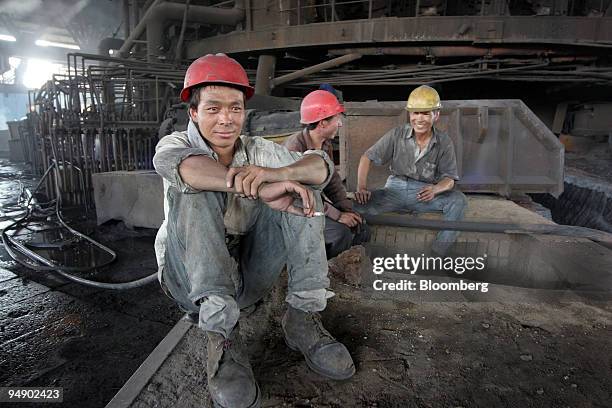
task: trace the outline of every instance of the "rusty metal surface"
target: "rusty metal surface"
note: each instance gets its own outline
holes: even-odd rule
[[[193,59],[205,54],[218,52],[235,53],[304,47],[350,45],[384,43],[414,43],[442,42],[459,45],[472,44],[535,44],[546,44],[600,47],[612,47],[612,18],[608,17],[520,16],[436,16],[434,17],[392,17],[287,26],[278,25],[274,26],[254,27],[253,31],[238,31],[190,42],[187,46],[186,57]]]
[[[445,101],[437,127],[448,133],[455,145],[460,177],[459,185],[462,191],[497,193],[506,196],[516,192],[545,192],[558,196],[563,190],[564,148],[556,137],[521,100],[467,100],[463,101]],[[348,190],[355,190],[357,170],[360,156],[385,133],[392,128],[406,122],[406,115],[403,102],[366,102],[362,103],[347,103],[347,122],[341,133],[341,161],[346,163],[347,184]],[[368,180],[368,188],[381,188],[389,173],[387,166],[373,167]]]
[[[347,102],[345,106],[347,116],[345,125],[340,130],[340,161],[347,166],[342,173],[346,175],[346,183],[348,191],[355,191],[357,182],[357,172],[360,156],[388,130],[405,122],[405,111],[403,102],[373,102],[355,103]],[[368,180],[368,186],[372,188],[382,187],[388,175],[388,171],[381,167],[372,166]]]

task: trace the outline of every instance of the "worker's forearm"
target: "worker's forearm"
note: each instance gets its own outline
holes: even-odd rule
[[[304,156],[299,160],[294,163],[278,170],[283,171],[283,179],[285,180],[296,181],[303,184],[312,185],[323,184],[328,177],[328,167],[324,159],[318,155],[310,154]]]
[[[213,159],[203,155],[196,155],[185,158],[179,165],[179,173],[182,181],[197,190],[213,191],[234,192],[236,191],[234,187],[228,189],[226,177],[228,169]],[[285,180],[296,181],[303,184],[322,184],[327,179],[328,167],[324,159],[317,155],[307,155],[298,161],[288,166],[275,169],[267,169],[269,171],[277,172],[278,176],[273,176],[273,181],[281,181]]]
[[[453,189],[454,185],[454,180],[450,178],[446,177],[444,177],[441,181],[434,185],[435,190],[436,194],[439,194],[444,192]]]
[[[357,186],[358,190],[367,189],[367,180],[369,172],[371,161],[366,155],[362,155],[359,163],[357,175]]]
[[[179,166],[179,173],[184,183],[197,190],[231,192],[236,190],[227,187],[226,178],[227,168],[213,159],[203,155],[189,156],[181,162]]]

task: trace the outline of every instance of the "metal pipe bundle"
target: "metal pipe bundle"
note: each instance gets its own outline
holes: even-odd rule
[[[56,75],[39,90],[30,93],[30,110],[22,135],[28,150],[27,160],[31,163],[34,173],[41,175],[50,164],[53,157],[58,157],[59,189],[66,204],[93,207],[91,175],[99,172],[152,169],[152,159],[158,138],[157,131],[168,107],[178,102],[176,89],[181,87],[185,68],[167,64],[152,64],[134,60],[111,60],[114,64],[106,65],[111,58],[85,54],[69,54],[67,75]],[[47,178],[45,188],[48,195],[55,191],[55,178]]]

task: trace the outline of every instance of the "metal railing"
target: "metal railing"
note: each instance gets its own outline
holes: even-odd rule
[[[461,1],[446,0],[435,3],[418,0],[401,1],[351,0],[340,1],[330,0],[322,1],[294,0],[295,7],[282,8],[280,12],[285,15],[289,14],[295,17],[290,25],[299,25],[320,22],[330,22],[363,19],[368,19],[393,16],[398,17],[492,15],[575,16],[604,17],[612,5],[609,0],[600,0],[598,7],[593,8],[574,0],[553,0],[538,3],[524,1],[502,0],[483,0]]]

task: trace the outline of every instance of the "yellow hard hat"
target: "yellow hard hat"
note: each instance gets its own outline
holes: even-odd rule
[[[426,112],[441,109],[441,101],[438,92],[433,88],[426,85],[422,85],[413,90],[410,94],[407,101],[406,110],[413,112]]]

